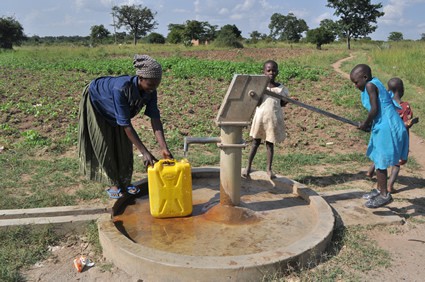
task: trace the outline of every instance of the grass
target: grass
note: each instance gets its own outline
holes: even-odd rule
[[[25,281],[25,278],[21,275],[20,270],[26,266],[35,264],[37,262],[47,258],[49,254],[48,247],[58,242],[58,237],[52,230],[50,227],[40,228],[34,229],[27,226],[19,226],[21,227],[16,227],[0,230],[0,241],[2,242],[0,246],[0,281]]]
[[[423,117],[425,114],[425,98],[423,86],[425,85],[425,75],[423,71],[425,67],[425,53],[424,42],[405,42],[397,43],[393,42],[390,48],[372,48],[366,52],[356,51],[354,60],[348,61],[343,64],[343,68],[348,74],[356,64],[362,63],[366,63],[370,65],[374,76],[378,77],[384,84],[392,77],[399,77],[404,80],[405,92],[403,100],[409,102],[413,110],[414,116]],[[411,131],[425,139],[425,122],[420,122],[411,128]]]
[[[390,265],[390,254],[376,246],[376,241],[367,236],[368,227],[340,227],[335,229],[331,242],[325,252],[321,254],[319,264],[317,265],[313,263],[306,267],[302,268],[295,266],[291,268],[291,266],[285,274],[274,274],[264,277],[263,281],[345,281],[365,281],[364,273],[374,269],[386,267]]]
[[[78,171],[78,161],[74,158],[61,158],[45,159],[32,155],[31,150],[26,150],[27,155],[21,148],[15,151],[9,150],[0,155],[0,163],[3,168],[0,172],[0,188],[8,195],[0,198],[0,206],[4,209],[45,207],[50,206],[56,206],[75,205],[80,200],[85,200],[97,198],[101,195],[98,183],[89,183],[80,179]],[[75,193],[64,193],[64,190],[75,190]],[[80,183],[84,185],[84,188],[80,187]]]
[[[349,80],[336,76],[331,67],[332,63],[349,55],[344,45],[332,44],[320,51],[307,44],[273,44],[265,46],[260,43],[241,50],[231,50],[232,58],[221,60],[195,56],[214,49],[210,46],[197,47],[144,45],[104,46],[94,48],[61,46],[19,47],[16,51],[0,53],[0,146],[5,146],[0,155],[0,188],[3,192],[0,203],[3,209],[89,204],[107,200],[101,184],[85,180],[79,175],[76,151],[78,106],[82,89],[90,80],[99,75],[132,73],[131,58],[142,49],[156,58],[164,65],[165,74],[159,90],[159,102],[168,145],[177,159],[183,158],[183,140],[184,136],[217,137],[220,133],[215,123],[215,117],[234,73],[258,73],[265,56],[257,51],[266,48],[279,63],[282,71],[278,79],[288,86],[291,95],[308,104],[317,105],[353,120],[360,120],[366,116],[359,103],[358,94]],[[325,117],[289,106],[286,110],[289,137],[285,144],[275,146],[274,171],[318,189],[326,189],[325,184],[334,189],[347,189],[347,179],[352,179],[368,161],[361,150],[347,154],[341,141],[352,140],[353,146],[366,144],[369,136]],[[351,280],[359,273],[386,266],[377,263],[386,261],[386,254],[374,247],[373,241],[365,237],[368,230],[353,228],[336,231],[331,246],[319,267],[294,271],[286,276],[304,281]],[[46,246],[55,238],[51,231],[34,231],[29,239],[21,229],[11,229],[0,233],[6,244],[20,252],[22,257],[31,256],[41,260],[47,255]],[[353,42],[356,60],[345,63],[344,69],[350,69],[355,63],[368,61],[371,56],[377,74],[385,79],[395,74],[385,74],[386,62],[380,60],[382,54],[391,50],[380,50],[373,44]],[[220,158],[216,144],[199,145],[190,146],[188,157],[193,167],[206,166],[218,166]],[[21,281],[19,269],[35,262],[26,258],[13,263],[4,246],[1,250],[1,281]],[[156,148],[149,121],[141,116],[136,119],[136,128],[147,148]],[[416,87],[408,82],[406,86],[406,100],[411,101],[415,112],[421,115],[422,98],[411,94]],[[265,170],[266,159],[265,148],[261,146],[253,164],[256,169]],[[97,230],[94,223],[88,230],[89,243],[99,250]],[[145,177],[143,164],[135,156],[134,179]],[[246,161],[249,147],[243,151],[243,165]],[[418,163],[409,162],[407,168],[413,170]],[[243,137],[249,143],[250,139],[246,129]],[[421,123],[412,129],[420,131]],[[36,255],[32,254],[33,247],[38,249]],[[25,250],[21,243],[32,247]],[[185,56],[186,51],[196,58]],[[353,264],[353,271],[345,266]],[[421,51],[412,47],[412,53]],[[287,278],[277,277],[281,282]]]

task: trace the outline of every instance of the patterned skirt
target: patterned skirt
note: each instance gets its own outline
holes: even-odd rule
[[[127,187],[131,182],[133,170],[133,146],[122,127],[118,126],[111,126],[92,106],[87,84],[83,91],[82,98],[79,107],[78,147],[80,166],[80,172],[88,178],[108,185],[115,185],[121,188]]]

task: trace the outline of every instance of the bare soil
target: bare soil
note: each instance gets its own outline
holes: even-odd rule
[[[360,274],[364,281],[423,281],[425,276],[425,188],[425,141],[411,132],[410,155],[418,163],[419,169],[402,168],[396,186],[398,193],[394,194],[394,202],[388,205],[388,209],[406,219],[406,223],[402,225],[373,228],[367,232],[370,237],[375,239],[378,245],[391,254],[392,263],[389,268],[376,270],[366,273]],[[143,279],[131,277],[124,272],[109,264],[102,257],[97,256],[85,239],[72,236],[67,236],[60,246],[53,247],[51,257],[45,261],[40,262],[23,272],[28,281],[143,281]],[[184,55],[212,59],[235,58],[235,56],[246,58],[244,51],[228,51],[192,52]],[[368,190],[375,185],[374,181],[366,180],[364,176],[367,165],[366,163],[364,169],[356,174],[347,174],[346,185],[361,189]],[[294,149],[300,146],[310,146],[310,150],[331,151],[327,146],[318,146],[303,139],[301,134],[289,137],[287,146]],[[365,151],[365,146],[342,136],[335,142],[344,142],[337,150],[342,152]],[[89,256],[97,264],[78,273],[73,266],[73,259],[83,254]],[[335,185],[334,181],[331,177],[316,178],[312,181],[314,188],[318,190]],[[277,59],[287,55],[288,58],[296,54],[281,54],[281,50],[276,49],[273,57],[260,51],[252,56],[267,59],[272,58]],[[316,117],[306,113],[302,115],[290,106],[287,110],[287,116],[298,115],[306,119],[315,119]],[[292,123],[288,129],[288,133],[299,131],[299,127],[307,126],[307,121],[299,121],[299,123]],[[333,69],[343,77],[347,79],[348,75],[340,70],[340,64],[349,57],[334,64]],[[325,109],[326,105],[318,98],[313,103]],[[312,171],[327,171],[327,167],[315,167]]]

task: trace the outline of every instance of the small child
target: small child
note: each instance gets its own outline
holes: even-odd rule
[[[401,159],[404,163],[407,159],[409,146],[409,139],[406,127],[397,112],[390,93],[386,90],[384,85],[376,78],[372,76],[372,72],[369,66],[365,64],[359,64],[354,67],[350,74],[350,79],[361,92],[361,100],[363,105],[368,111],[368,115],[365,121],[359,124],[359,129],[366,131],[370,129],[371,133],[366,155],[372,160],[376,167],[376,171],[378,190],[372,190],[365,205],[367,208],[377,208],[392,202],[392,196],[387,190],[387,171],[388,167],[399,164]]]
[[[388,90],[392,95],[393,99],[400,105],[401,109],[397,109],[398,114],[403,121],[408,131],[413,125],[420,120],[417,118],[413,118],[413,112],[411,108],[409,103],[401,100],[404,94],[404,85],[402,80],[398,77],[394,77],[387,82]],[[387,187],[388,192],[395,193],[394,184],[398,176],[400,169],[400,165],[403,163],[400,163],[392,167],[391,174],[388,184],[388,189]],[[367,173],[367,177],[373,177],[376,165],[372,164],[369,169]]]
[[[249,178],[250,176],[252,163],[258,148],[261,143],[261,140],[264,140],[267,148],[267,173],[270,179],[272,179],[276,177],[272,170],[272,166],[274,151],[274,144],[283,141],[286,137],[284,121],[284,113],[282,107],[287,104],[277,98],[266,95],[263,95],[263,97],[256,109],[251,126],[250,135],[253,138],[252,145],[248,159],[248,164],[246,168],[242,173],[242,177]],[[268,60],[263,65],[263,74],[268,76],[270,79],[267,89],[271,91],[288,97],[288,89],[280,83],[275,81],[275,79],[279,73],[278,64],[272,60]]]

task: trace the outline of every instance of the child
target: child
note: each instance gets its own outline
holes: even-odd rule
[[[90,179],[99,181],[111,186],[106,190],[110,198],[116,199],[121,197],[123,192],[134,194],[138,192],[137,188],[130,185],[132,179],[133,165],[133,144],[143,156],[145,166],[153,165],[157,160],[148,150],[142,142],[132,125],[131,120],[145,107],[144,114],[150,117],[153,130],[162,152],[163,158],[173,158],[167,146],[164,136],[162,123],[160,117],[160,112],[157,106],[157,88],[161,82],[162,72],[162,67],[157,61],[146,55],[135,55],[133,62],[136,72],[135,76],[102,77],[95,79],[85,87],[79,109],[79,128],[78,145],[80,164],[80,171]]]
[[[392,95],[393,99],[400,105],[401,109],[397,109],[398,114],[403,121],[405,125],[408,132],[413,125],[419,121],[418,118],[413,118],[413,112],[408,102],[404,102],[400,99],[404,96],[404,87],[403,82],[399,77],[395,77],[390,79],[387,83],[388,89]],[[394,184],[398,176],[400,169],[400,163],[392,167],[391,174],[388,184],[388,189],[387,187],[388,192],[395,193]],[[375,169],[374,164],[372,164],[369,169],[366,175],[369,177],[373,176]],[[366,196],[370,194],[366,194],[365,198]]]
[[[359,64],[353,68],[350,74],[350,79],[361,92],[361,100],[363,105],[368,111],[368,115],[365,121],[359,124],[359,129],[366,131],[371,130],[371,134],[367,152],[367,156],[374,162],[376,169],[377,182],[379,194],[372,192],[365,204],[367,208],[377,208],[392,202],[392,196],[387,190],[387,168],[398,164],[402,160],[407,160],[409,140],[407,130],[399,116],[390,94],[382,83],[377,78],[373,77],[370,67],[365,64]]]
[[[266,95],[263,95],[262,101],[256,109],[251,126],[250,135],[253,138],[252,145],[248,159],[248,164],[246,168],[242,173],[242,177],[249,178],[250,176],[252,163],[262,139],[264,140],[267,148],[267,173],[270,179],[272,179],[276,177],[272,171],[272,166],[274,151],[274,143],[282,142],[286,137],[285,132],[284,119],[282,106],[286,104],[277,98]],[[270,91],[277,93],[281,93],[281,95],[288,96],[288,89],[281,84],[275,81],[275,79],[279,72],[278,65],[274,60],[268,60],[263,65],[263,74],[268,76],[270,79],[267,89]]]

